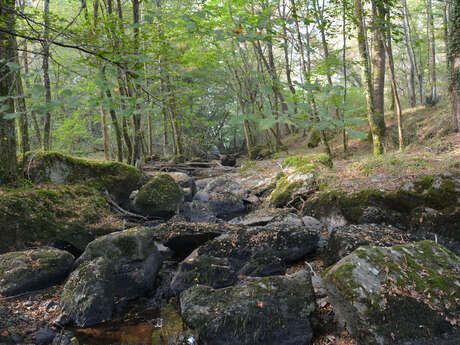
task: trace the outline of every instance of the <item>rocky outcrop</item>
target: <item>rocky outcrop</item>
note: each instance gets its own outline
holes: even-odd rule
[[[319,236],[317,232],[303,227],[268,226],[264,227],[243,228],[233,232],[219,236],[198,248],[179,265],[178,271],[174,277],[171,285],[174,291],[178,293],[197,283],[216,287],[224,284],[229,285],[233,284],[236,276],[244,274],[258,276],[269,275],[274,273],[281,274],[285,272],[285,264],[301,259],[311,254],[317,249]],[[214,274],[217,270],[220,274]]]
[[[17,252],[12,252],[0,255],[0,295],[9,296],[38,289],[46,288],[65,279],[69,273],[73,264],[74,258],[70,253],[52,248],[41,248]]]
[[[47,152],[43,153],[35,152],[31,152],[25,155],[21,164],[24,176],[29,179],[34,183],[38,183],[49,182],[59,184],[90,184],[101,189],[105,189],[119,202],[123,202],[127,200],[131,192],[136,189],[140,179],[140,171],[134,167],[118,162],[109,162],[91,161],[73,157],[54,152]]]
[[[155,177],[142,187],[136,195],[132,204],[132,208],[137,212],[143,215],[150,216],[169,217],[173,215],[177,212],[183,200],[183,191],[177,182],[168,174],[162,174]]]
[[[201,344],[224,345],[307,345],[311,344],[313,334],[310,318],[315,308],[313,290],[310,276],[304,270],[294,275],[288,276],[277,276],[248,279],[235,286],[216,290],[206,286],[198,285],[187,290],[181,294],[180,299],[182,314],[186,324],[197,331]]]
[[[0,253],[17,250],[39,245],[44,246],[53,241],[63,241],[76,248],[78,252],[83,252],[87,244],[99,236],[124,229],[122,222],[111,214],[110,206],[99,191],[92,187],[78,185],[72,186],[46,185],[48,186],[31,187],[14,190],[0,190]]]
[[[107,320],[111,314],[115,297],[131,299],[142,296],[151,290],[163,260],[162,252],[165,248],[153,240],[153,229],[147,228],[135,228],[104,236],[90,243],[85,251],[75,264],[79,267],[72,274],[64,287],[61,299],[61,305],[78,327],[86,327]]]
[[[433,338],[441,338],[454,334],[459,331],[458,302],[460,295],[460,288],[458,284],[458,274],[460,267],[460,262],[457,256],[440,245],[430,241],[424,241],[415,243],[385,247],[368,246],[357,249],[327,270],[324,276],[328,284],[329,296],[337,314],[341,315],[349,330],[358,343],[373,345],[394,344],[404,344],[411,340],[414,344],[437,343]]]
[[[304,224],[300,217],[293,213],[291,209],[274,209],[267,208],[263,209],[259,209],[244,216],[232,219],[229,223],[234,224],[248,226],[264,226],[268,224],[275,225],[298,226],[303,226]]]

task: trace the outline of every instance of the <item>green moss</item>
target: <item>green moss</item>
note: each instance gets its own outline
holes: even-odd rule
[[[316,155],[296,156],[292,156],[285,159],[282,165],[285,168],[290,167],[297,171],[304,173],[308,173],[313,172],[318,170],[318,163],[324,166],[331,168],[332,166],[332,161],[329,155],[325,154],[318,154]]]
[[[160,174],[155,177],[148,183],[142,187],[136,197],[135,204],[136,209],[147,214],[156,215],[167,214],[171,214],[175,212],[183,198],[183,192],[178,184],[170,175],[164,174]]]
[[[35,183],[50,182],[68,184],[78,184],[82,183],[89,184],[101,190],[107,189],[113,196],[119,200],[123,200],[128,198],[131,191],[136,189],[140,179],[140,173],[138,169],[123,163],[115,162],[110,162],[92,161],[73,157],[54,152],[30,152],[25,154],[20,164],[21,171],[25,178],[28,178]]]
[[[81,250],[98,235],[117,231],[122,229],[122,224],[111,215],[110,207],[102,194],[92,187],[79,185],[73,186],[43,185],[36,188],[31,187],[11,190],[0,190],[0,236],[2,240],[0,244],[0,253],[24,248],[30,246],[45,245],[50,239],[56,239],[68,241]]]
[[[299,182],[289,182],[288,177],[289,176],[285,176],[278,180],[275,190],[271,193],[270,198],[270,202],[273,206],[278,207],[282,207],[286,205],[291,199],[291,193],[302,185],[302,182],[298,181]]]

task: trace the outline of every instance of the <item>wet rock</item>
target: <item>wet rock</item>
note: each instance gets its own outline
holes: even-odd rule
[[[49,182],[61,184],[89,184],[106,189],[119,203],[127,200],[131,192],[136,189],[140,179],[140,174],[139,170],[129,165],[117,162],[110,162],[90,161],[61,154],[54,152],[47,152],[43,153],[35,152],[29,152],[23,159],[22,165],[24,170],[24,175],[35,183]]]
[[[74,334],[70,331],[67,331],[67,330],[55,336],[54,341],[53,339],[52,345],[79,345],[79,343],[77,339]]]
[[[37,333],[34,338],[35,340],[35,344],[40,345],[44,345],[51,344],[56,335],[57,334],[53,331],[48,329],[40,329]]]
[[[361,246],[367,245],[384,246],[390,246],[399,244],[403,244],[420,240],[418,236],[411,234],[389,225],[388,226],[375,224],[362,224],[360,225],[347,225],[335,228],[332,232],[326,246],[321,255],[325,265],[329,266],[335,263]]]
[[[437,343],[432,339],[458,334],[458,301],[460,290],[458,283],[458,274],[460,267],[460,262],[457,256],[440,245],[430,241],[424,241],[415,243],[385,247],[368,246],[359,248],[326,271],[325,278],[334,309],[357,342],[370,345],[401,344],[411,341],[416,344]]]
[[[309,274],[303,271],[291,276],[277,276],[248,279],[235,286],[216,290],[206,286],[198,285],[187,290],[182,293],[180,299],[182,314],[186,324],[197,331],[200,341],[204,344],[227,345],[304,345],[311,344],[312,332],[310,317],[315,308],[313,291]]]
[[[70,253],[56,249],[48,248],[42,248],[16,252],[12,252],[0,255],[0,295],[7,296],[15,295],[25,292],[48,287],[65,279],[69,273],[73,264],[74,258]]]
[[[169,217],[173,215],[177,212],[183,200],[183,191],[177,182],[169,175],[165,174],[162,174],[155,177],[142,187],[136,195],[132,204],[132,209],[143,215],[150,216]]]
[[[154,229],[154,237],[157,241],[162,243],[167,247],[173,250],[178,257],[185,258],[195,249],[208,241],[228,232],[236,231],[239,227],[226,224],[211,224],[203,223],[181,222],[169,222],[160,225]]]
[[[142,296],[150,291],[163,261],[163,253],[166,248],[154,241],[153,228],[135,228],[105,236],[90,243],[85,251],[77,261],[78,269],[74,271],[65,285],[61,298],[61,306],[78,327],[87,327],[110,319],[113,308],[115,297],[131,299]]]
[[[215,286],[213,278],[213,272],[218,269],[222,269],[230,279],[224,279],[228,285],[233,283],[233,271],[238,275],[264,275],[273,272],[280,273],[284,268],[284,264],[296,261],[314,252],[318,245],[318,233],[302,227],[270,226],[260,227],[244,228],[220,236],[206,243],[198,248],[179,265],[179,269],[173,280],[176,293],[189,287],[198,282]],[[264,258],[272,258],[264,261]],[[206,277],[205,281],[201,277]]]

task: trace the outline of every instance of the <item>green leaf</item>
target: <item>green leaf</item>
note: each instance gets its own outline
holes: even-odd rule
[[[345,128],[346,132],[351,136],[355,138],[361,139],[365,139],[367,138],[367,134],[347,128]]]

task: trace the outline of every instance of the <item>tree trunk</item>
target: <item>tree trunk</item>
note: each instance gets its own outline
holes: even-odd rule
[[[361,62],[364,70],[366,96],[368,120],[373,140],[373,151],[375,156],[383,155],[383,138],[377,126],[377,117],[375,112],[374,95],[373,96],[374,91],[372,82],[371,73],[369,67],[369,57],[364,28],[363,10],[361,0],[354,0],[354,14],[355,12],[354,20],[358,30],[358,46],[361,58]]]
[[[451,81],[450,90],[452,105],[452,110],[454,123],[454,127],[457,132],[460,132],[460,4],[457,0],[452,3],[450,19],[451,17],[450,42],[450,49],[449,53],[451,73],[450,72]]]
[[[417,73],[416,68],[417,70],[415,56],[413,49],[412,41],[411,37],[409,33],[409,28],[410,24],[408,19],[407,8],[406,0],[402,0],[404,15],[403,27],[407,53],[408,57],[409,65],[408,78],[409,88],[410,106],[415,108],[416,104],[416,97],[415,76]]]
[[[109,140],[109,135],[107,125],[106,116],[106,112],[103,106],[101,106],[100,109],[101,119],[101,123],[103,138],[103,144],[104,150],[105,160],[109,160],[110,155]],[[104,98],[104,96],[101,92],[101,98]]]
[[[342,136],[343,146],[344,152],[347,152],[347,138],[345,124],[345,114],[347,95],[347,74],[346,51],[346,27],[347,5],[347,0],[343,0],[343,16],[342,31],[343,49],[342,53],[343,67],[343,79],[344,77],[343,86],[344,87],[343,94],[343,106],[342,113],[343,125]]]
[[[427,0],[427,20],[429,37],[430,57],[430,77],[431,85],[430,104],[434,105],[437,101],[437,92],[436,69],[436,64],[435,43],[434,26],[433,17],[432,0]]]
[[[42,141],[41,132],[38,120],[36,115],[34,111],[30,113],[32,119],[32,123],[34,128],[34,132],[38,145],[38,147],[42,148]],[[24,65],[24,71],[26,75],[29,73],[29,66],[27,50],[27,41],[25,41],[25,51],[23,55]],[[25,82],[27,89],[30,89],[30,83],[28,79],[26,77]]]
[[[14,102],[12,97],[14,89],[13,74],[6,64],[14,59],[14,40],[13,36],[4,33],[0,31],[0,97],[3,97],[0,101],[0,137],[1,141],[0,150],[0,184],[6,183],[15,177],[17,173],[16,140],[16,136],[15,120],[5,118],[5,114],[14,112]],[[15,3],[14,0],[0,0],[0,18],[3,18],[0,22],[0,28],[9,29],[14,29],[15,20],[13,11]]]
[[[395,74],[391,40],[391,30],[389,26],[387,26],[386,43],[385,48],[387,53],[389,65],[391,83],[391,87],[396,108],[397,121],[398,127],[399,151],[403,151],[404,146],[404,142],[402,122],[402,110],[398,92]],[[388,16],[388,23],[389,21],[389,17],[390,13],[389,10],[387,14]]]
[[[29,138],[28,127],[28,120],[26,112],[26,105],[23,87],[20,69],[15,73],[14,79],[15,85],[15,90],[18,98],[16,98],[16,112],[21,114],[19,118],[16,119],[17,127],[18,141],[19,151],[23,154],[30,150]],[[14,50],[14,61],[19,67],[20,65],[17,41],[15,37],[13,38]]]
[[[44,26],[43,37],[45,41],[42,43],[43,49],[43,58],[42,62],[43,76],[45,91],[45,101],[48,106],[51,102],[52,98],[49,71],[49,58],[50,54],[49,31],[50,20],[49,15],[49,8],[50,0],[44,0]],[[47,110],[45,115],[44,124],[43,134],[42,151],[50,151],[51,147],[51,114],[49,110]]]
[[[372,12],[373,18],[372,22],[373,32],[373,50],[372,63],[374,99],[374,114],[376,129],[381,137],[384,137],[385,133],[384,108],[384,97],[385,75],[385,10],[384,5],[382,0],[372,0]]]

